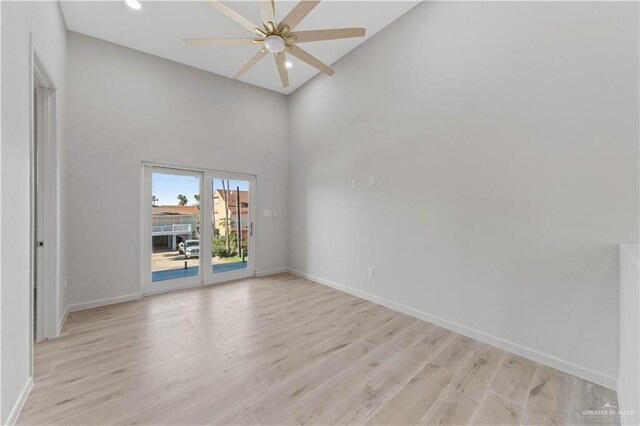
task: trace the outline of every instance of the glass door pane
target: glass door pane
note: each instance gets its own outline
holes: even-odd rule
[[[251,180],[229,179],[215,176],[212,180],[212,223],[213,227],[212,240],[211,266],[213,274],[221,274],[235,271],[248,270],[250,262],[250,248],[253,226],[250,212],[252,207],[250,194],[251,186]]]
[[[162,282],[173,280],[180,284],[191,283],[197,283],[200,273],[200,210],[201,174],[187,171],[153,168],[151,174],[151,283],[153,288],[156,283],[158,290],[167,288],[167,284]]]
[[[145,195],[141,202],[142,209],[143,237],[141,250],[143,254],[142,267],[143,292],[149,294],[249,277],[255,272],[254,224],[254,198],[255,177],[248,175],[236,175],[205,171],[198,171],[143,165],[143,178]]]

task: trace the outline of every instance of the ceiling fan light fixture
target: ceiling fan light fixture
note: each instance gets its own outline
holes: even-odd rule
[[[125,4],[126,2],[128,7],[129,6],[132,9],[139,10],[143,7],[142,6],[138,0],[125,0]]]
[[[141,9],[141,3],[137,0],[125,0],[126,4],[131,8],[137,10]]]
[[[284,39],[278,35],[273,34],[268,36],[264,39],[264,43],[267,50],[272,53],[280,53],[285,49],[286,45]]]

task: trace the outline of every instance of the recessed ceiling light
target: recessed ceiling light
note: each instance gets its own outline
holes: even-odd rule
[[[141,3],[137,0],[125,0],[127,5],[133,9],[137,10],[141,9]]]
[[[291,68],[293,66],[292,62],[288,61],[286,61],[285,64],[286,68]]]

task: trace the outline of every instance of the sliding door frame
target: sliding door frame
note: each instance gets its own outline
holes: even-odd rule
[[[141,194],[140,241],[140,287],[142,295],[148,295],[189,288],[226,282],[233,280],[255,276],[256,237],[256,200],[257,176],[255,175],[176,165],[143,161],[141,169]],[[191,173],[199,173],[201,178],[200,185],[201,190],[200,231],[200,250],[198,279],[193,281],[185,281],[183,285],[169,284],[153,287],[162,282],[151,283],[151,266],[152,240],[151,236],[152,214],[152,205],[150,201],[151,178],[153,169],[157,169],[164,172]],[[213,178],[221,178],[233,180],[244,180],[249,182],[249,217],[252,224],[252,231],[249,236],[247,268],[239,270],[214,274],[212,271],[211,256],[204,253],[211,253],[211,244],[213,232],[213,227],[209,224],[213,210],[213,201],[211,196],[213,189]]]

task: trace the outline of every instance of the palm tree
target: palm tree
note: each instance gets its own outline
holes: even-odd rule
[[[224,220],[225,226],[225,237],[227,250],[230,251],[230,236],[229,227],[230,223],[228,214],[229,212],[229,195],[228,190],[229,184],[228,180],[225,188],[225,182],[222,178],[222,186],[224,195],[225,207],[225,216]]]
[[[159,198],[158,198],[154,195],[152,195],[152,204],[154,207],[159,200]]]
[[[188,198],[182,194],[177,195],[178,203],[181,206],[186,206],[188,202]]]

